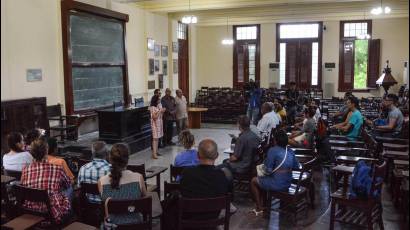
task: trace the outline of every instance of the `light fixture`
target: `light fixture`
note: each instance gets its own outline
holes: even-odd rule
[[[391,8],[387,6],[386,5],[383,9],[383,5],[382,0],[380,2],[380,6],[378,7],[376,7],[371,10],[371,14],[375,15],[379,15],[383,13],[385,14],[389,14],[391,12]]]
[[[366,33],[367,34],[360,34],[356,36],[358,38],[356,39],[360,39],[362,40],[367,39],[367,40],[371,38],[371,35]],[[363,20],[366,20],[366,13],[364,10],[363,15]]]
[[[197,17],[193,15],[185,15],[187,16],[183,16],[181,21],[183,22],[181,23],[188,24],[196,24],[197,22]],[[190,14],[191,10],[191,6],[190,2],[192,1],[189,0],[189,11],[188,11]]]
[[[383,87],[385,91],[385,96],[386,94],[387,96],[389,88],[393,85],[398,83],[397,82],[394,78],[391,73],[391,69],[389,66],[389,62],[387,59],[386,63],[386,67],[384,69],[382,74],[376,82],[376,84]]]
[[[234,42],[232,38],[226,38],[224,39],[223,39],[221,43],[224,45],[232,45]],[[226,19],[226,33],[227,37],[229,37],[228,34],[229,34],[228,31],[228,16]]]

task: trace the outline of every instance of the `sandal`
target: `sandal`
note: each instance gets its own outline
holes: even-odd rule
[[[263,215],[264,210],[257,211],[256,209],[252,209],[251,211],[254,215],[255,214],[256,217],[261,216],[259,215]]]

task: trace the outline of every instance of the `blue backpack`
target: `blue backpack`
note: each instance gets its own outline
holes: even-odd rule
[[[350,197],[353,198],[362,198],[364,199],[369,197],[372,184],[372,168],[368,165],[363,160],[359,160],[356,165],[354,169],[351,182],[349,188]],[[371,195],[374,197],[378,195],[377,192],[376,193]]]

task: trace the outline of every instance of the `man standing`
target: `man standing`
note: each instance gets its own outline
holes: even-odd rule
[[[250,90],[250,94],[249,103],[247,111],[247,115],[251,121],[251,124],[256,125],[258,120],[259,116],[261,102],[262,92],[263,94],[262,89],[259,88],[258,83],[257,83],[252,80],[249,82]]]
[[[164,144],[167,145],[174,145],[176,144],[172,142],[173,130],[173,125],[175,120],[176,110],[176,103],[175,98],[171,96],[171,91],[168,87],[165,91],[165,96],[161,98],[161,103],[162,105],[166,110],[163,117],[164,121],[164,127],[163,125],[164,131]]]
[[[185,96],[183,95],[181,90],[177,88],[176,93],[175,101],[176,103],[176,117],[177,133],[179,136],[179,133],[187,128],[188,117],[187,110],[187,101]]]
[[[294,82],[290,82],[290,87],[286,92],[287,103],[286,104],[287,108],[286,109],[287,113],[288,125],[293,125],[295,122],[295,118],[297,110],[297,100],[299,96],[299,92],[296,89],[296,83]]]

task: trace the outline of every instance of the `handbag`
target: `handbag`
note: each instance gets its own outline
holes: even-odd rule
[[[259,165],[256,166],[257,174],[258,177],[267,176],[271,175],[272,174],[280,168],[284,163],[287,157],[288,150],[286,146],[285,155],[282,161],[275,169],[270,172],[268,172],[264,164],[263,163]]]

